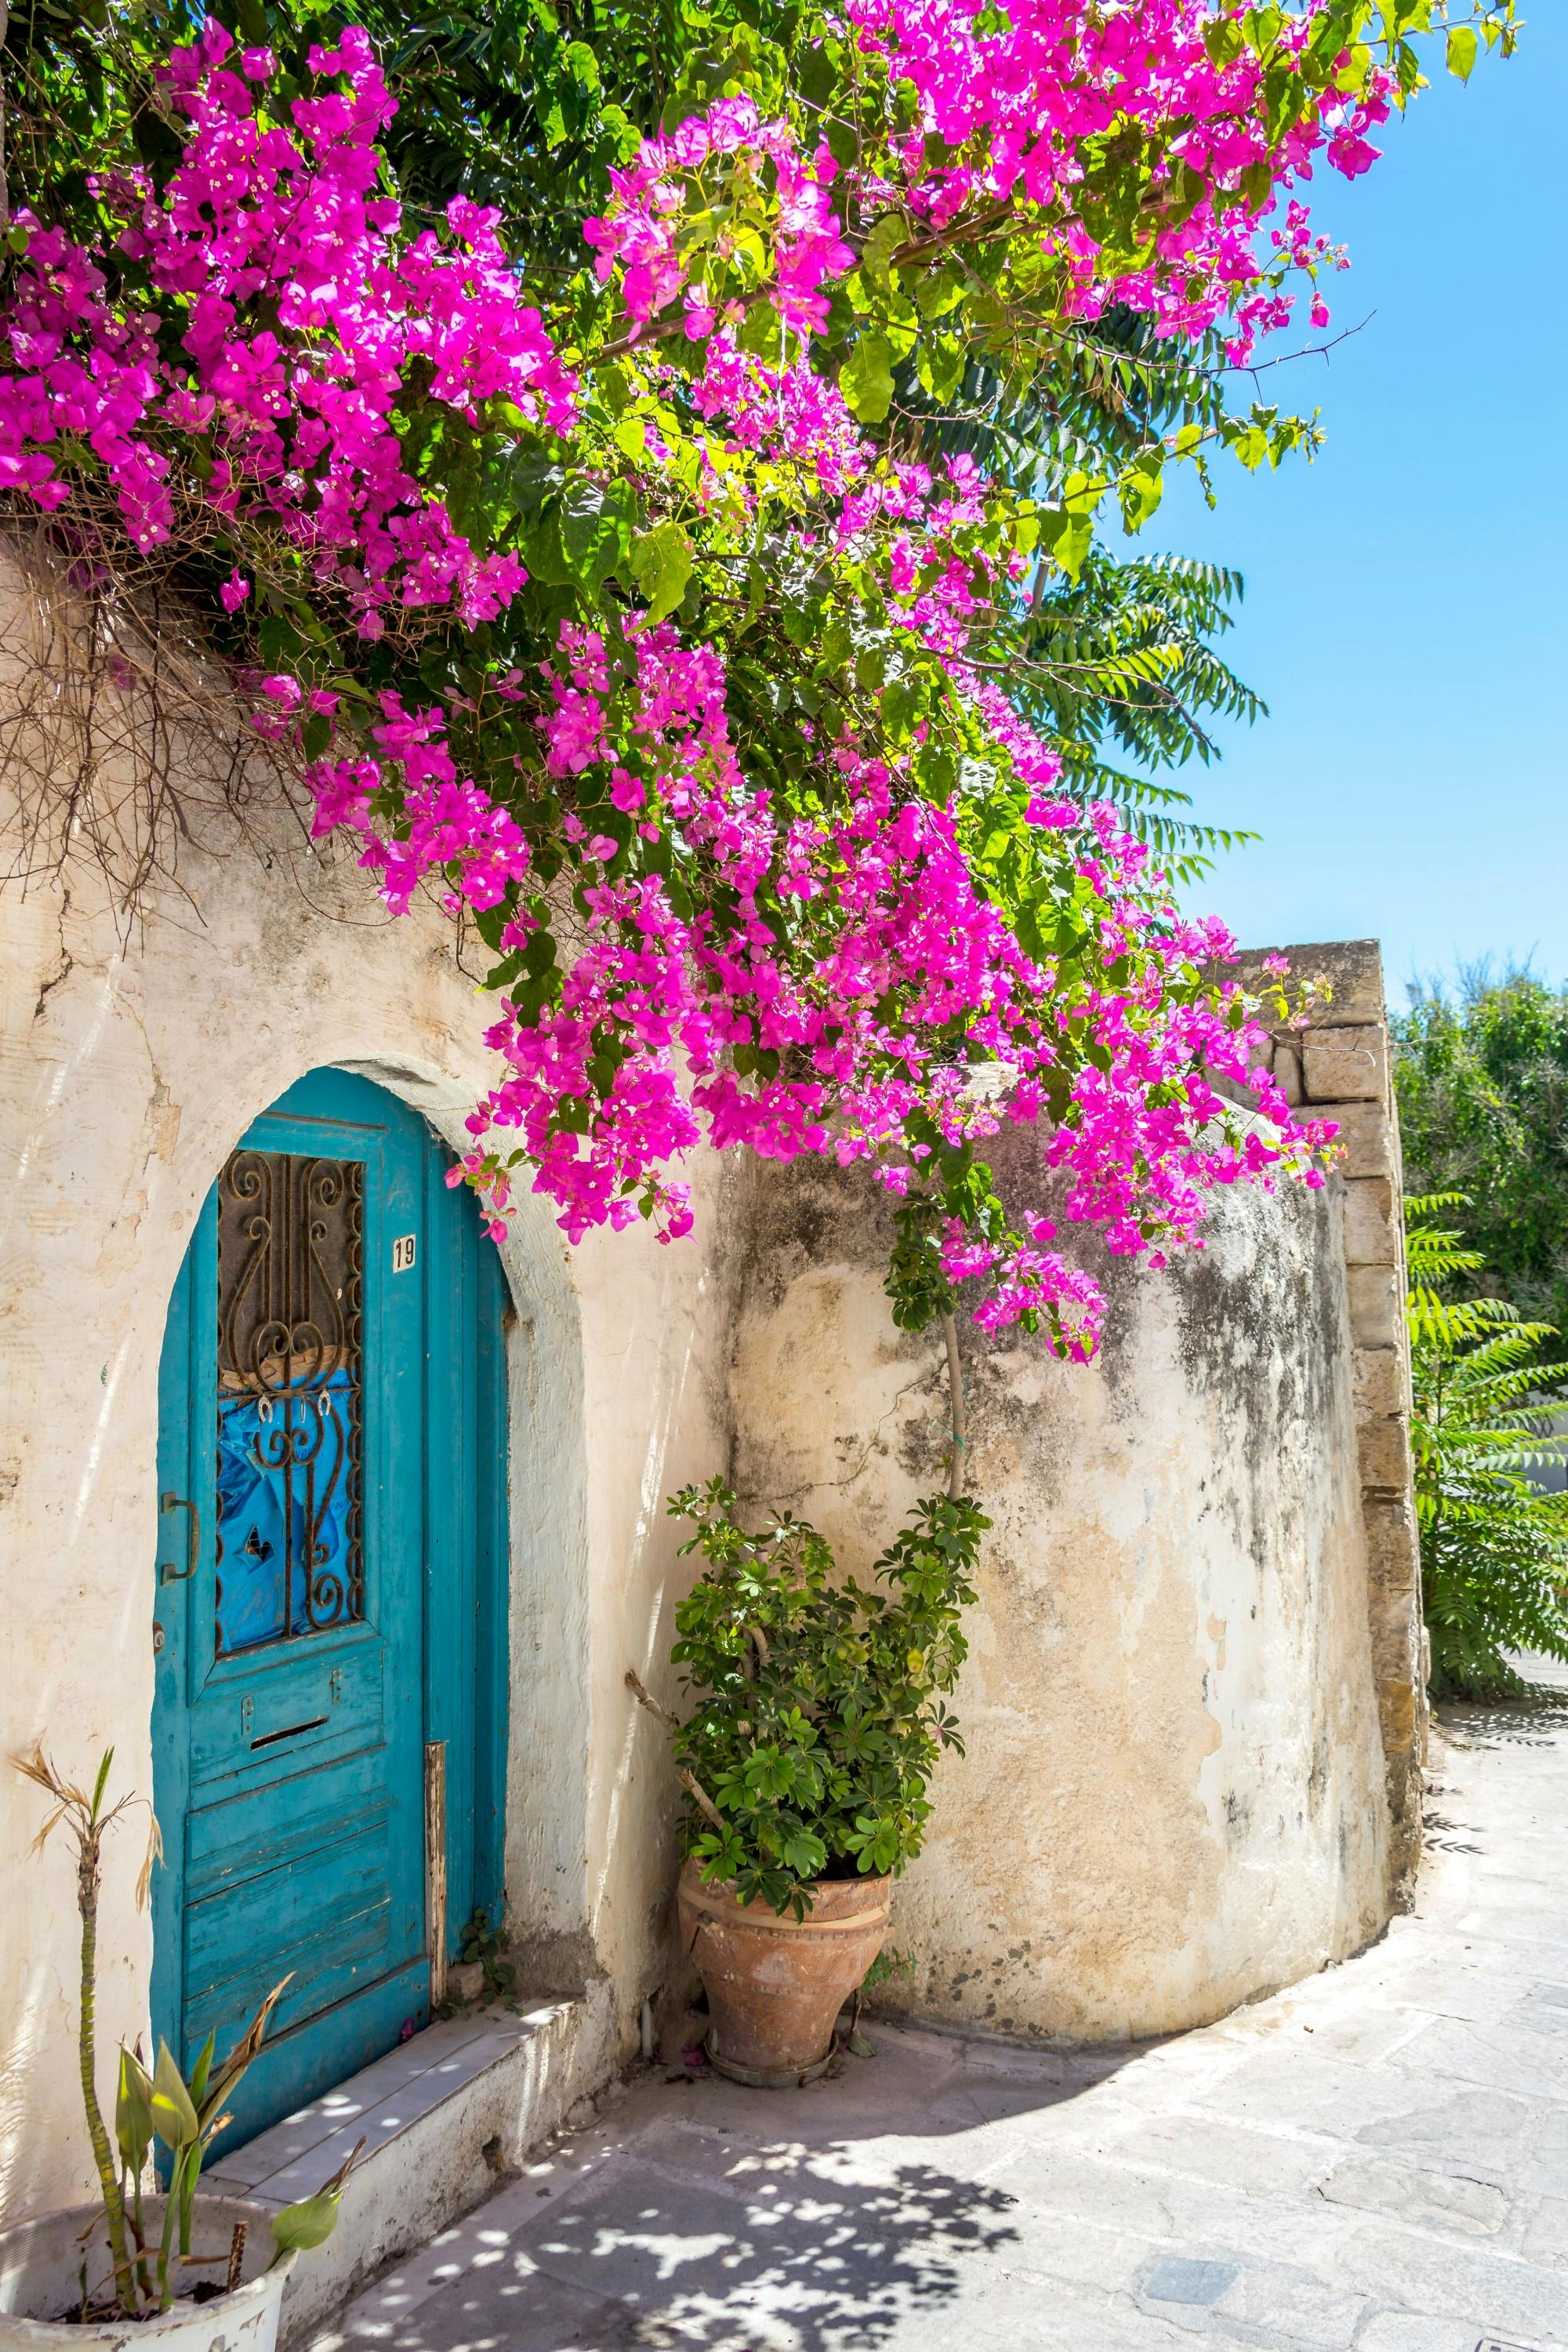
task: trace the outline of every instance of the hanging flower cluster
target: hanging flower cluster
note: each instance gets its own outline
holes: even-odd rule
[[[680,1160],[699,1143],[863,1162],[903,1202],[930,1303],[974,1280],[985,1327],[1044,1318],[1062,1347],[1089,1352],[1101,1301],[1045,1218],[1007,1216],[974,1154],[1004,1120],[1041,1120],[1067,1213],[1151,1264],[1194,1237],[1214,1184],[1316,1172],[1328,1129],[1297,1123],[1259,1062],[1260,1033],[1212,966],[1233,950],[1222,925],[1182,920],[1161,875],[1109,810],[1068,800],[1056,760],[1007,703],[995,649],[1054,520],[959,458],[933,466],[897,458],[876,440],[885,360],[967,299],[951,256],[1002,236],[987,299],[1051,284],[1058,320],[1124,303],[1181,337],[1228,319],[1239,349],[1287,313],[1280,273],[1332,258],[1297,200],[1260,256],[1261,216],[1319,153],[1354,173],[1388,104],[1387,77],[1343,56],[1338,0],[1317,0],[1267,32],[1237,8],[1153,0],[1110,10],[1078,0],[856,0],[822,42],[852,47],[881,116],[852,158],[730,96],[645,145],[585,230],[605,299],[567,362],[484,210],[454,201],[443,230],[406,234],[375,144],[394,103],[363,34],[310,53],[317,90],[275,109],[268,51],[239,52],[211,19],[163,77],[184,152],[165,184],[122,173],[99,191],[120,226],[113,249],[90,253],[30,215],[3,320],[11,363],[0,371],[0,486],[56,509],[89,472],[112,485],[130,541],[144,550],[201,517],[219,606],[233,628],[313,596],[366,651],[360,671],[302,625],[287,663],[253,663],[258,724],[300,740],[322,832],[347,830],[398,910],[428,881],[496,950],[498,1081],[474,1115],[465,1168],[500,1231],[520,1178],[553,1202],[569,1237],[645,1215],[668,1240],[692,1223]],[[1132,227],[1103,215],[1104,175],[1135,156],[1147,199]],[[783,712],[767,745],[735,719],[742,678],[748,704]],[[422,647],[457,646],[439,691],[416,685]],[[746,631],[780,613],[762,677]],[[1224,1087],[1249,1089],[1258,1115],[1238,1118]],[[538,548],[555,569],[531,605]]]
[[[842,240],[828,195],[837,170],[828,147],[819,143],[811,158],[802,156],[787,121],[763,122],[752,100],[742,95],[687,119],[672,135],[645,141],[636,166],[609,173],[616,201],[605,217],[590,216],[584,236],[598,253],[596,274],[607,284],[619,272],[620,299],[633,322],[644,323],[678,299],[685,304],[684,330],[693,341],[704,339],[718,322],[699,279],[690,278],[683,253],[685,181],[719,163],[732,192],[744,183],[752,202],[767,204],[777,220],[770,254],[773,309],[784,327],[807,331],[822,327],[828,312],[822,284],[852,266],[854,256]]]
[[[1058,299],[1063,316],[1094,319],[1113,304],[1152,314],[1163,333],[1194,337],[1227,318],[1235,362],[1249,357],[1258,336],[1289,321],[1294,300],[1259,264],[1256,236],[1280,184],[1308,177],[1320,152],[1343,175],[1355,177],[1377,159],[1367,135],[1386,120],[1400,87],[1394,72],[1375,67],[1344,77],[1341,16],[1322,4],[1274,16],[1268,43],[1247,42],[1241,11],[1172,0],[1107,10],[1081,0],[1010,0],[1005,9],[977,8],[971,0],[855,0],[845,13],[858,62],[879,67],[895,99],[908,92],[913,117],[859,173],[882,206],[879,260],[932,265],[984,231],[1025,229],[1062,275]],[[645,143],[634,167],[611,173],[614,204],[584,226],[606,282],[618,266],[625,309],[638,330],[679,301],[683,331],[695,341],[741,320],[764,271],[773,309],[790,327],[821,329],[828,314],[825,287],[853,266],[829,199],[840,168],[825,140],[805,154],[784,121],[763,121],[750,99],[739,98]],[[1098,149],[1141,143],[1153,163],[1136,255],[1118,249],[1121,223],[1098,215]],[[1289,236],[1273,240],[1287,264],[1311,276],[1343,255],[1305,236],[1307,212],[1294,200]],[[1327,304],[1314,292],[1314,323],[1327,323]],[[715,206],[728,225],[713,235]]]
[[[1182,924],[1142,887],[1148,856],[1102,807],[1091,811],[1077,867],[1122,984],[1059,997],[1051,968],[1029,961],[997,910],[979,894],[951,814],[896,795],[888,766],[840,744],[832,757],[841,782],[831,815],[781,824],[764,793],[748,792],[729,742],[721,666],[663,624],[630,638],[635,681],[621,728],[609,720],[606,651],[597,633],[567,629],[544,732],[554,773],[609,769],[608,797],[649,839],[676,838],[722,886],[698,914],[682,917],[659,876],[610,879],[620,845],[564,819],[585,871],[586,942],[569,966],[555,1009],[523,1023],[510,1007],[489,1036],[508,1074],[473,1116],[468,1171],[504,1213],[510,1188],[504,1138],[517,1130],[536,1186],[563,1203],[562,1223],[574,1241],[597,1223],[625,1226],[652,1193],[668,1237],[690,1229],[688,1191],[661,1171],[701,1140],[784,1159],[812,1152],[869,1162],[884,1184],[903,1194],[921,1171],[905,1140],[911,1114],[923,1114],[953,1143],[1040,1114],[1070,1036],[1092,1039],[1095,1059],[1075,1078],[1075,1118],[1054,1130],[1046,1157],[1068,1173],[1067,1214],[1101,1225],[1112,1252],[1143,1253],[1152,1226],[1171,1238],[1191,1236],[1211,1186],[1298,1163],[1332,1130],[1299,1128],[1255,1053],[1259,1038],[1228,992],[1173,1004],[1167,982],[1232,948],[1220,924]],[[380,839],[370,810],[386,769],[367,761],[326,764],[318,773],[321,825],[358,824],[394,905],[406,904],[413,864],[447,876],[472,905],[495,904],[504,877],[526,873],[527,851],[459,782],[431,726],[397,714],[374,730],[386,758],[403,768],[404,839]],[[947,1279],[990,1278],[977,1318],[988,1328],[1053,1310],[1079,1353],[1092,1347],[1101,1301],[1094,1284],[1051,1249],[1047,1221],[998,1245],[950,1221],[939,1254]],[[1213,1077],[1249,1087],[1270,1124],[1223,1141],[1214,1130],[1225,1109]],[[935,1042],[956,1034],[982,1055],[988,1085],[977,1096],[970,1065],[937,1055]],[[526,955],[540,928],[526,910],[507,922],[500,944]],[[1059,829],[1079,813],[1030,801],[1025,822]],[[562,1103],[582,1106],[583,1126],[562,1124]]]
[[[497,397],[561,433],[572,426],[575,387],[534,307],[522,301],[492,214],[458,199],[448,210],[448,236],[401,239],[399,205],[374,194],[380,175],[374,141],[395,108],[365,35],[350,30],[335,49],[314,48],[311,68],[347,86],[293,104],[291,131],[258,121],[257,98],[274,68],[268,50],[248,49],[230,69],[231,37],[212,19],[197,43],[176,52],[161,76],[172,110],[190,126],[183,162],[156,196],[144,174],[120,174],[101,194],[122,220],[118,253],[144,269],[153,292],[141,303],[112,299],[103,268],[55,228],[18,215],[30,233],[6,321],[15,365],[0,377],[0,481],[50,507],[69,495],[50,453],[67,435],[84,438],[107,472],[134,544],[152,549],[174,532],[178,480],[163,436],[172,431],[205,461],[199,490],[218,541],[244,507],[264,509],[310,558],[316,583],[343,592],[362,638],[379,635],[387,606],[451,605],[466,626],[494,617],[526,576],[514,556],[474,548],[407,471],[394,415],[400,389],[416,366],[428,372],[430,397],[468,414]],[[178,357],[159,358],[159,327],[170,313],[179,320]],[[236,611],[249,585],[237,575],[224,604]],[[277,323],[247,326],[270,305]]]
[[[1141,0],[1135,8],[1100,8],[1078,0],[1010,0],[1005,14],[921,0],[848,0],[862,50],[884,59],[890,77],[917,94],[917,119],[896,146],[904,201],[935,231],[990,202],[1027,208],[1068,278],[1073,315],[1097,317],[1112,302],[1152,313],[1163,331],[1193,336],[1226,316],[1234,322],[1233,358],[1249,357],[1257,335],[1287,322],[1291,298],[1258,284],[1255,234],[1280,184],[1309,176],[1318,153],[1348,178],[1377,160],[1368,135],[1385,121],[1399,92],[1396,74],[1384,67],[1345,77],[1343,21],[1326,6],[1274,12],[1268,42],[1247,41],[1243,11],[1216,10],[1190,0]],[[1151,250],[1139,268],[1109,272],[1102,264],[1115,229],[1094,219],[1092,160],[1098,142],[1142,138],[1158,159],[1151,202]]]

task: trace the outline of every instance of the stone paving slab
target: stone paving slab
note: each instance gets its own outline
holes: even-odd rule
[[[768,2095],[647,2072],[479,2211],[362,2294],[317,2352],[1568,2352],[1568,1689],[1559,1698],[1451,1713],[1436,1772],[1429,1854],[1415,1912],[1357,1959],[1201,2032],[1143,2049],[1085,2053],[1026,2051],[879,2023],[875,2055],[802,2091]]]

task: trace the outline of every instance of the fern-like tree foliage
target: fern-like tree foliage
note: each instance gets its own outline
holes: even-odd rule
[[[1498,971],[1485,963],[1460,969],[1457,990],[1422,986],[1395,1026],[1395,1077],[1406,1177],[1413,1192],[1464,1192],[1475,1204],[1467,1216],[1468,1240],[1480,1255],[1479,1271],[1458,1281],[1460,1293],[1496,1292],[1515,1301],[1525,1315],[1568,1329],[1568,987],[1553,987],[1525,968]]]
[[[1120,559],[1098,547],[1086,559],[1078,581],[1059,580],[1037,601],[1022,633],[1011,680],[1013,698],[1062,757],[1066,789],[1081,797],[1111,800],[1184,883],[1208,872],[1215,854],[1257,835],[1196,822],[1185,814],[1193,796],[1159,775],[1194,758],[1206,764],[1219,754],[1209,723],[1217,718],[1252,722],[1267,707],[1233,672],[1216,649],[1243,593],[1238,572],[1191,558],[1165,555]]]
[[[1179,555],[1120,555],[1085,531],[1078,574],[1042,572],[1032,604],[1005,653],[1008,695],[1063,760],[1066,788],[1080,797],[1110,800],[1183,883],[1201,879],[1219,852],[1258,836],[1192,819],[1192,795],[1169,781],[1169,772],[1195,758],[1205,766],[1220,755],[1213,721],[1251,722],[1268,714],[1262,699],[1234,673],[1218,650],[1244,594],[1238,572]],[[900,372],[895,405],[900,438],[910,456],[969,454],[990,475],[1037,499],[1059,500],[1110,457],[1136,469],[1140,454],[1163,436],[1223,430],[1226,369],[1220,338],[1211,335],[1194,349],[1157,336],[1151,320],[1115,308],[1100,320],[1064,325],[1053,368],[1018,382],[975,360],[954,386],[922,383],[911,363]],[[1131,472],[1126,524],[1141,528],[1159,502],[1153,478]]]
[[[1482,1267],[1482,1254],[1464,1246],[1460,1232],[1430,1222],[1445,1212],[1470,1205],[1463,1193],[1437,1193],[1406,1198],[1407,1313],[1414,1386],[1413,1441],[1425,1611],[1431,1643],[1433,1696],[1489,1698],[1525,1687],[1504,1653],[1524,1649],[1568,1660],[1568,1491],[1546,1491],[1532,1473],[1568,1466],[1568,1441],[1553,1430],[1568,1395],[1568,1363],[1541,1361],[1543,1342],[1557,1336],[1552,1326],[1522,1320],[1513,1306],[1498,1298],[1455,1298],[1450,1293]]]

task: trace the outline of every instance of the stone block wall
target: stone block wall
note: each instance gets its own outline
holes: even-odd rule
[[[1302,1031],[1275,1029],[1274,1072],[1291,1105],[1338,1123],[1341,1151],[1332,1182],[1341,1192],[1360,1485],[1368,1562],[1370,1629],[1398,1876],[1407,1885],[1419,1856],[1421,1772],[1425,1746],[1425,1649],[1410,1443],[1410,1377],[1405,1322],[1400,1147],[1381,957],[1375,940],[1287,948],[1293,985],[1321,976],[1329,984]],[[1253,950],[1239,959],[1244,980],[1257,985],[1264,950]]]

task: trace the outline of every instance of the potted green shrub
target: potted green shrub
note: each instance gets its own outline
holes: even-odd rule
[[[284,2285],[300,2251],[321,2244],[334,2227],[342,2184],[358,2149],[319,2193],[278,2213],[246,2200],[200,2196],[197,2187],[206,2149],[229,2119],[226,2102],[261,2048],[268,2019],[289,1979],[275,1988],[222,2062],[210,2035],[187,2080],[162,2042],[151,2074],[135,2053],[121,2049],[112,2138],[98,2095],[95,2011],[99,1891],[103,1841],[138,1800],[106,1801],[112,1750],[102,1757],[90,1793],[62,1778],[39,1748],[13,1763],[50,1798],[54,1808],[34,1843],[36,1851],[61,1826],[76,1845],[78,1906],[81,1922],[79,2047],[81,2091],[100,2202],[47,2215],[0,2232],[0,2352],[123,2352],[132,2334],[168,2352],[273,2352]],[[155,2141],[167,2150],[167,2188],[154,2193],[147,2179]],[[159,1844],[153,1822],[137,1900],[143,1903]]]
[[[627,1685],[670,1729],[687,1806],[679,1902],[682,1946],[701,1974],[710,2012],[708,2056],[719,2071],[751,2084],[790,2085],[823,2070],[832,2057],[837,2014],[874,1962],[887,1932],[892,1880],[921,1848],[931,1807],[928,1786],[943,1748],[963,1747],[947,1704],[967,1651],[961,1622],[985,1518],[968,1498],[945,1496],[924,1501],[875,1566],[873,1585],[837,1576],[829,1545],[810,1524],[784,1514],[752,1533],[736,1520],[736,1495],[719,1480],[683,1489],[668,1506],[696,1528],[683,1551],[700,1549],[709,1565],[678,1611],[672,1658],[695,1705],[685,1721],[657,1707],[634,1674]]]

